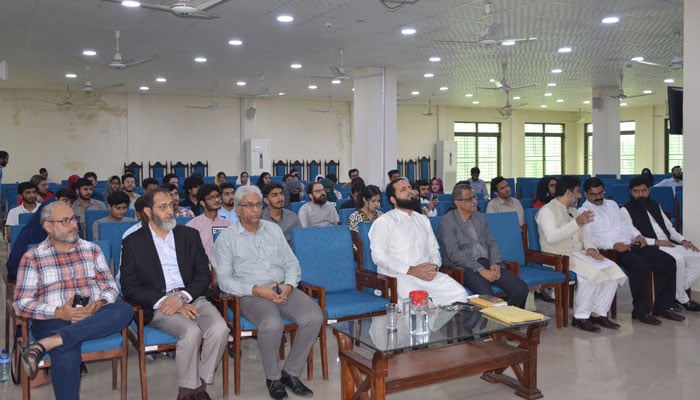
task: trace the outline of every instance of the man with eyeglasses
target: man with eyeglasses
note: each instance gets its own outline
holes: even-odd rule
[[[335,225],[339,224],[339,217],[334,204],[328,202],[324,186],[319,182],[310,183],[308,192],[312,201],[305,203],[299,210],[299,219],[302,227],[319,227]]]
[[[207,300],[212,280],[208,259],[198,232],[194,229],[176,224],[174,213],[175,202],[166,189],[159,188],[144,195],[144,213],[148,218],[148,223],[124,239],[122,243],[122,258],[120,280],[124,298],[128,301],[139,305],[143,308],[145,322],[178,338],[176,364],[178,375],[178,400],[210,400],[205,387],[212,384],[215,371],[226,347],[229,331],[227,325],[216,308]]]
[[[584,183],[584,193],[587,200],[579,209],[580,213],[588,209],[595,214],[595,219],[584,226],[593,244],[600,249],[614,250],[617,255],[617,261],[628,277],[633,302],[632,319],[650,325],[660,325],[661,321],[650,314],[660,316],[675,321],[681,321],[686,318],[670,310],[675,304],[676,279],[676,264],[673,257],[648,244],[635,227],[628,221],[615,201],[605,199],[604,183],[596,177],[587,179]],[[654,298],[653,309],[649,309],[648,281],[650,273],[654,275]]]
[[[445,251],[444,265],[464,269],[464,285],[474,293],[485,295],[494,295],[492,285],[501,288],[505,294],[507,303],[524,309],[528,293],[527,284],[507,269],[502,267],[502,261],[499,248],[489,229],[485,216],[478,211],[476,195],[469,184],[456,184],[451,195],[457,208],[444,215],[440,223],[439,230],[439,240]]]
[[[107,199],[109,214],[105,217],[95,220],[92,225],[92,240],[99,240],[99,225],[108,222],[128,222],[137,221],[133,218],[125,216],[130,204],[130,200],[127,194],[119,191],[110,194]]]
[[[41,210],[40,223],[49,236],[34,248],[26,252],[21,260],[14,295],[13,309],[19,316],[32,319],[31,329],[37,341],[30,343],[22,349],[22,363],[30,378],[38,371],[38,363],[46,352],[51,356],[50,377],[56,399],[79,399],[81,347],[83,342],[106,336],[119,331],[129,323],[133,316],[133,308],[128,304],[119,300],[118,290],[107,263],[99,247],[93,243],[80,239],[78,235],[78,220],[69,206],[59,201],[52,201]],[[75,295],[87,296],[89,300],[83,307],[73,306]]]
[[[187,222],[186,226],[196,229],[198,231],[207,256],[210,257],[210,252],[214,242],[214,231],[218,232],[230,225],[229,221],[218,216],[218,212],[221,207],[222,201],[218,186],[214,184],[206,184],[197,191],[197,197],[200,205],[203,211],[202,214]]]
[[[299,262],[289,246],[280,227],[273,223],[262,219],[263,198],[258,186],[244,186],[238,188],[234,197],[239,220],[221,233],[212,250],[212,265],[216,270],[219,288],[224,292],[241,297],[241,313],[258,327],[258,346],[266,379],[266,385],[272,399],[287,399],[286,385],[298,396],[309,397],[314,393],[299,380],[310,350],[319,334],[324,318],[321,308],[309,297],[297,288],[301,274]],[[279,365],[279,347],[284,327],[282,315],[299,326],[282,370]]]

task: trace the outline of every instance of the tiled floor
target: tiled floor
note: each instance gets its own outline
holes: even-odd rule
[[[700,390],[700,313],[684,313],[689,319],[681,323],[664,320],[662,326],[654,327],[630,321],[630,300],[628,287],[618,290],[619,317],[618,321],[623,327],[618,331],[605,330],[597,335],[570,328],[556,329],[553,322],[542,334],[539,356],[538,383],[546,399],[698,399]],[[474,376],[391,395],[390,399],[438,400],[443,399],[517,399],[512,389],[501,385],[490,384]],[[231,398],[252,399],[268,399],[255,340],[245,340],[243,350],[242,391],[240,396],[233,396],[233,370],[230,371]],[[177,389],[175,365],[172,359],[159,358],[147,364],[150,400],[176,399]],[[81,394],[83,399],[119,399],[119,392],[111,390],[111,368],[108,362],[89,363],[89,374],[82,379]],[[339,368],[335,338],[329,330],[330,380],[321,380],[318,344],[315,353],[316,378],[307,384],[315,391],[315,399],[338,399],[340,395]],[[140,395],[137,358],[134,350],[130,349],[127,399],[138,399]],[[20,399],[19,387],[10,384],[0,384],[0,399]],[[222,399],[222,375],[218,372],[209,392],[213,399]],[[32,390],[32,399],[53,399],[53,393],[50,385]],[[537,301],[536,306],[545,314],[553,316],[551,305]],[[1,249],[0,256],[3,274],[7,251]],[[535,307],[530,298],[529,307]]]

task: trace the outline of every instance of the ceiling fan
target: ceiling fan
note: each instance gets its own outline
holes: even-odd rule
[[[229,108],[232,106],[228,105],[223,105],[219,102],[214,102],[212,98],[207,106],[202,106],[186,105],[187,108],[198,109],[206,110],[211,111],[215,111],[219,109]]]
[[[507,82],[506,73],[507,67],[507,63],[503,62],[502,65],[502,77],[500,81],[498,80],[493,81],[495,87],[478,87],[479,89],[492,90],[499,90],[504,91],[507,95],[511,91],[526,88],[540,86],[536,84],[528,85],[512,87]]]
[[[82,92],[88,94],[92,93],[95,91],[99,91],[111,89],[125,86],[124,82],[100,87],[97,88],[93,86],[89,76],[90,70],[89,64],[86,68],[86,80],[81,89]]]
[[[671,71],[675,71],[679,70],[683,68],[683,59],[681,55],[680,56],[682,42],[680,32],[675,32],[676,44],[676,48],[673,56],[670,63],[666,65],[656,63],[652,62],[646,61],[641,57],[636,57],[631,60],[642,64],[649,65],[666,68]]]
[[[157,59],[159,55],[149,55],[142,57],[123,60],[122,55],[120,51],[120,31],[116,29],[115,34],[115,38],[116,44],[114,53],[113,58],[107,65],[114,69],[123,69],[135,66]]]
[[[219,17],[206,11],[228,0],[209,0],[195,5],[189,0],[179,0],[175,3],[170,5],[154,4],[142,2],[137,2],[139,7],[162,11],[170,12],[179,17],[188,17],[208,19],[218,18]],[[124,0],[102,0],[106,1],[123,4]]]
[[[652,94],[653,93],[644,94],[629,96],[626,95],[623,88],[623,74],[624,73],[620,72],[619,77],[619,82],[620,84],[618,94],[615,96],[610,96],[610,97],[618,100],[622,100],[630,98],[642,97],[647,96]]]
[[[59,108],[68,109],[72,108],[75,104],[72,101],[72,94],[70,90],[70,85],[66,85],[66,91],[67,89],[66,95],[61,102],[57,102],[45,100],[42,100],[42,102],[53,104],[59,107]]]
[[[311,76],[312,78],[321,79],[328,79],[345,81],[353,79],[347,72],[347,70],[344,65],[344,50],[339,48],[340,60],[340,64],[335,66],[330,66],[329,68],[333,76]]]
[[[432,111],[432,107],[431,100],[429,100],[428,103],[428,109],[427,113],[423,113],[421,114],[427,117],[432,117],[434,115]]]
[[[516,105],[513,105],[510,101],[510,90],[505,90],[506,98],[506,102],[504,106],[498,109],[499,114],[503,117],[508,119],[512,116],[512,112],[514,108],[517,108],[522,107],[527,105],[527,103],[520,104]]]
[[[335,109],[334,109],[332,101],[332,97],[329,97],[329,105],[327,109],[323,110],[313,109],[309,109],[309,111],[323,113],[325,114],[334,113]]]
[[[442,43],[465,44],[478,44],[489,47],[496,45],[500,45],[506,42],[525,42],[537,40],[537,37],[513,38],[500,39],[504,27],[503,23],[491,22],[491,3],[487,2],[484,5],[486,27],[477,40],[470,41],[458,40],[437,40],[434,42]]]

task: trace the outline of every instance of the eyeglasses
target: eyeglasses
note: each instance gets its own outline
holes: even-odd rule
[[[470,202],[477,198],[473,195],[462,199],[456,199],[453,201],[461,201]]]
[[[260,209],[263,207],[263,203],[261,202],[258,202],[254,203],[247,203],[239,204],[239,206],[250,210],[251,209]]]
[[[315,189],[317,190],[313,190],[312,193],[316,194],[325,193],[325,189]]]
[[[174,210],[176,207],[176,203],[172,202],[174,203],[166,203],[155,206],[152,208],[156,208],[160,210],[161,211],[165,211],[169,209]]]
[[[221,198],[221,196],[219,195],[210,195],[204,198],[206,199],[204,200],[209,201],[214,201]]]
[[[61,225],[65,227],[70,226],[71,223],[74,222],[77,224],[81,223],[80,222],[80,216],[75,216],[75,215],[71,217],[67,217],[59,220],[47,220],[47,222],[57,223],[61,223]]]

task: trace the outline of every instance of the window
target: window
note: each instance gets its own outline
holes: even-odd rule
[[[667,117],[665,120],[665,134],[666,138],[665,143],[665,158],[666,172],[670,172],[673,166],[679,165],[683,166],[683,138],[682,134],[670,134],[670,121]]]
[[[525,134],[525,177],[541,177],[547,175],[561,175],[563,171],[564,161],[564,124],[526,123],[524,128]]]
[[[633,174],[637,173],[635,163],[635,141],[636,121],[624,121],[620,123],[620,174]],[[593,124],[588,122],[585,126],[584,161],[584,173],[589,174],[592,172],[592,142]]]
[[[478,166],[481,172],[481,180],[488,181],[494,177],[500,175],[500,139],[501,127],[499,123],[461,122],[455,122],[454,129],[455,140],[457,144],[457,180],[465,180],[471,178],[470,171],[472,167]]]

